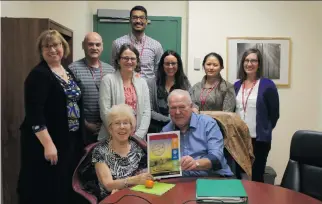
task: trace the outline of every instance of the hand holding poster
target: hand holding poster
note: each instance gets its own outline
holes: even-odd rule
[[[182,176],[182,172],[180,164],[180,131],[172,131],[171,132],[157,133],[152,133],[147,135],[147,145],[148,157],[148,171],[153,177],[158,178],[162,178],[177,177]]]

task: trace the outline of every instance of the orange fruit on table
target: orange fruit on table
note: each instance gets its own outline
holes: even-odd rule
[[[146,188],[153,188],[154,184],[154,181],[150,180],[146,180],[145,185]]]

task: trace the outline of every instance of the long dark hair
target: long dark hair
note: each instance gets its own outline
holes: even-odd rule
[[[133,45],[129,44],[123,44],[120,48],[120,49],[116,57],[115,62],[115,70],[120,69],[119,61],[123,52],[128,49],[135,53],[137,60],[137,65],[135,69],[133,70],[136,72],[140,72],[141,70],[140,60],[140,56],[138,51]]]
[[[263,74],[262,65],[262,56],[261,52],[257,49],[256,48],[252,48],[247,50],[243,53],[240,64],[239,69],[238,75],[242,82],[246,80],[247,78],[247,74],[244,69],[244,62],[246,57],[250,54],[255,53],[257,55],[258,65],[258,69],[256,73],[256,75],[257,79],[261,78]]]
[[[166,57],[170,55],[174,56],[177,60],[177,71],[175,74],[175,83],[178,89],[186,89],[188,79],[187,78],[183,70],[183,65],[182,60],[179,54],[176,52],[172,50],[166,50],[161,57],[160,61],[158,65],[158,68],[156,76],[156,82],[158,86],[165,86],[166,78],[166,74],[164,70],[164,61]]]

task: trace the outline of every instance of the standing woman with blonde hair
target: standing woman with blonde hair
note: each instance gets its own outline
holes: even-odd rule
[[[76,199],[76,195],[72,188],[72,178],[73,172],[81,156],[83,145],[82,131],[83,125],[81,99],[81,92],[71,72],[63,67],[61,63],[62,58],[68,56],[70,52],[68,44],[61,34],[55,30],[46,30],[39,36],[37,44],[38,51],[41,57],[41,62],[32,69],[25,81],[24,87],[25,93],[25,118],[20,128],[21,132],[21,166],[18,184],[19,203],[24,204],[56,204],[79,203]]]

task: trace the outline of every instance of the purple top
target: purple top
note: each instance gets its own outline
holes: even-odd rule
[[[270,142],[272,138],[272,130],[274,129],[279,118],[279,97],[277,89],[273,81],[267,78],[261,78],[259,86],[257,99],[256,106],[256,136],[257,134],[256,140],[261,141]],[[234,83],[235,90],[236,96],[241,86],[241,80]]]

